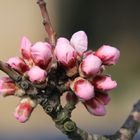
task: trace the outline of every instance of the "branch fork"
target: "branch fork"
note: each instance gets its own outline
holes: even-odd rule
[[[40,85],[36,85],[31,82],[25,77],[13,69],[6,63],[0,61],[0,70],[6,73],[16,84],[20,88],[25,91],[26,95],[36,100],[43,108],[46,113],[51,117],[55,124],[57,128],[69,138],[73,140],[132,140],[138,131],[140,124],[140,100],[135,104],[131,112],[121,128],[112,135],[104,135],[90,134],[84,130],[80,129],[72,119],[71,121],[71,114],[74,109],[75,109],[77,102],[73,101],[67,101],[66,105],[63,108],[60,101],[61,94],[62,95],[66,90],[70,90],[65,87],[64,87],[60,84],[63,78],[67,81],[67,78],[62,74],[66,72],[61,68],[57,67],[59,69],[52,69],[49,73],[48,81],[47,85],[45,84]],[[46,4],[44,0],[37,0],[37,5],[38,3],[43,19],[43,24],[47,33],[49,42],[52,46],[55,46],[56,42],[56,34],[52,27],[48,13],[46,6]],[[56,77],[59,79],[54,79],[54,74],[60,76]],[[68,91],[70,92],[74,95],[73,91]],[[61,70],[61,75],[60,73]]]

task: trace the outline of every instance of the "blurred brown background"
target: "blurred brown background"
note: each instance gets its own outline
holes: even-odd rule
[[[122,125],[130,111],[132,106],[139,97],[140,87],[140,7],[140,1],[132,0],[123,1],[119,0],[95,0],[91,1],[79,0],[71,0],[67,1],[63,0],[46,0],[52,23],[59,37],[60,36],[64,36],[69,38],[75,32],[79,30],[84,30],[87,34],[89,38],[89,47],[95,50],[103,44],[108,44],[119,48],[121,52],[121,57],[119,63],[115,66],[108,68],[106,72],[112,75],[113,79],[117,80],[119,87],[109,94],[113,98],[107,108],[107,115],[104,117],[95,117],[90,115],[81,104],[78,104],[77,109],[73,113],[73,118],[80,127],[90,131],[91,132],[104,133],[108,134],[113,132]],[[42,19],[40,12],[35,0],[14,0],[10,1],[6,0],[0,0],[0,60],[7,61],[9,57],[16,56],[20,56],[19,48],[20,46],[20,40],[22,36],[27,36],[33,43],[40,40],[44,40],[46,33],[41,23]],[[26,135],[46,133],[46,138],[54,134],[56,137],[63,136],[55,127],[50,118],[43,112],[42,108],[38,106],[34,111],[30,119],[27,123],[23,124],[18,123],[13,116],[12,113],[19,100],[17,97],[11,97],[5,98],[0,97],[0,134],[7,135],[7,134],[14,135],[19,135],[21,134]],[[1,71],[0,76],[4,75]]]

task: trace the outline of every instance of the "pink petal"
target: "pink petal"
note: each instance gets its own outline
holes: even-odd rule
[[[110,91],[115,88],[117,87],[117,85],[116,81],[113,81],[110,76],[102,75],[95,77],[93,81],[92,82],[96,89],[100,91],[106,92]]]
[[[52,48],[50,44],[45,42],[38,42],[34,44],[31,49],[31,56],[35,64],[40,67],[44,69],[46,69],[51,61],[52,59]]]
[[[22,55],[23,58],[29,60],[31,57],[31,45],[32,45],[30,41],[27,37],[23,37],[21,41],[21,46],[20,51]]]
[[[104,45],[98,49],[95,54],[97,56],[102,60],[104,65],[113,65],[117,63],[119,59],[120,55],[120,52],[117,48],[109,46],[110,45]]]
[[[11,66],[11,67],[21,73],[23,73],[27,71],[28,70],[29,70],[28,64],[27,66],[26,64],[22,58],[17,57],[13,57],[11,58],[6,62]]]
[[[106,113],[105,106],[97,100],[93,98],[92,99],[85,102],[84,104],[88,112],[93,115],[98,116],[102,116],[106,115]]]
[[[98,72],[99,72],[101,68],[102,62],[98,57],[92,54],[89,54],[89,56],[88,54],[86,58],[85,56],[85,60],[84,58],[80,65],[79,70],[81,72],[80,75],[83,76],[96,76]]]
[[[76,78],[72,83],[71,86],[70,86],[73,91],[76,95],[77,96],[81,99],[84,100],[88,100],[92,98],[93,98],[95,93],[94,92],[94,88],[89,81],[84,79],[80,77]]]
[[[96,93],[95,97],[96,99],[97,100],[101,103],[105,105],[107,105],[110,101],[111,100],[108,94],[106,93]]]
[[[81,55],[87,50],[88,45],[88,41],[86,33],[83,31],[79,31],[75,33],[74,33],[71,38],[70,42],[77,52]]]
[[[76,52],[72,46],[70,45],[69,41],[65,38],[59,38],[57,41],[57,42],[54,52],[55,55],[57,60],[63,65],[68,68],[71,67],[73,67],[75,65],[76,61],[76,56],[77,56]]]
[[[28,76],[31,82],[32,81],[34,83],[40,83],[45,81],[46,80],[47,72],[39,67],[37,66],[35,66],[31,68],[27,73]]]
[[[29,118],[34,108],[36,107],[37,103],[38,102],[34,102],[36,101],[29,99],[31,98],[23,98],[20,102],[18,106],[17,106],[15,110],[14,115],[17,120],[22,123],[26,122]]]
[[[17,88],[13,81],[11,81],[13,80],[8,77],[4,77],[0,79],[0,94],[2,94],[4,96],[14,95],[17,89]]]

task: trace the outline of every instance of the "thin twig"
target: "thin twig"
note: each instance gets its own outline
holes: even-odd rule
[[[48,35],[48,39],[49,43],[53,46],[55,46],[56,40],[56,35],[55,31],[54,31],[52,26],[50,20],[46,6],[46,2],[43,0],[37,0],[37,4],[39,5],[43,19],[43,24]]]
[[[128,117],[122,126],[116,133],[111,136],[109,136],[109,138],[115,140],[113,139],[117,139],[119,138],[121,140],[132,140],[138,131],[138,130],[140,126],[140,101],[139,99],[135,105],[134,105],[132,110]]]
[[[1,61],[0,62],[0,70],[7,74],[11,79],[18,82],[19,81],[20,81],[22,76],[17,72],[11,68],[8,64]]]

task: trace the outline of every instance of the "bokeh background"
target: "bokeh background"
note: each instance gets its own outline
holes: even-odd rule
[[[109,67],[106,72],[112,75],[112,76],[118,83],[118,88],[109,93],[112,99],[110,103],[107,107],[107,115],[103,117],[96,117],[89,114],[81,104],[78,104],[76,109],[73,113],[73,118],[77,123],[78,126],[90,132],[93,132],[101,134],[111,134],[117,130],[122,125],[129,113],[133,105],[139,97],[140,89],[140,7],[140,1],[132,0],[91,0],[68,0],[70,1],[62,0],[46,0],[52,23],[58,36],[63,36],[70,38],[73,33],[80,30],[84,30],[87,34],[89,39],[89,47],[95,50],[103,44],[108,44],[116,47],[120,49],[121,55],[119,63],[115,66]],[[38,6],[36,5],[36,1],[28,0],[0,0],[0,60],[7,61],[9,57],[16,56],[20,56],[19,47],[20,49],[20,41],[22,36],[27,36],[33,43],[40,40],[44,40],[46,34],[41,22],[42,20]],[[18,103],[19,99],[15,97],[4,98],[0,97],[0,140],[33,140],[44,140],[67,139],[63,134],[56,129],[49,116],[44,113],[42,108],[39,106],[34,110],[30,119],[26,124],[19,124],[13,116],[14,109]],[[138,134],[135,138],[135,140],[140,139]],[[0,76],[4,75],[1,71]]]

